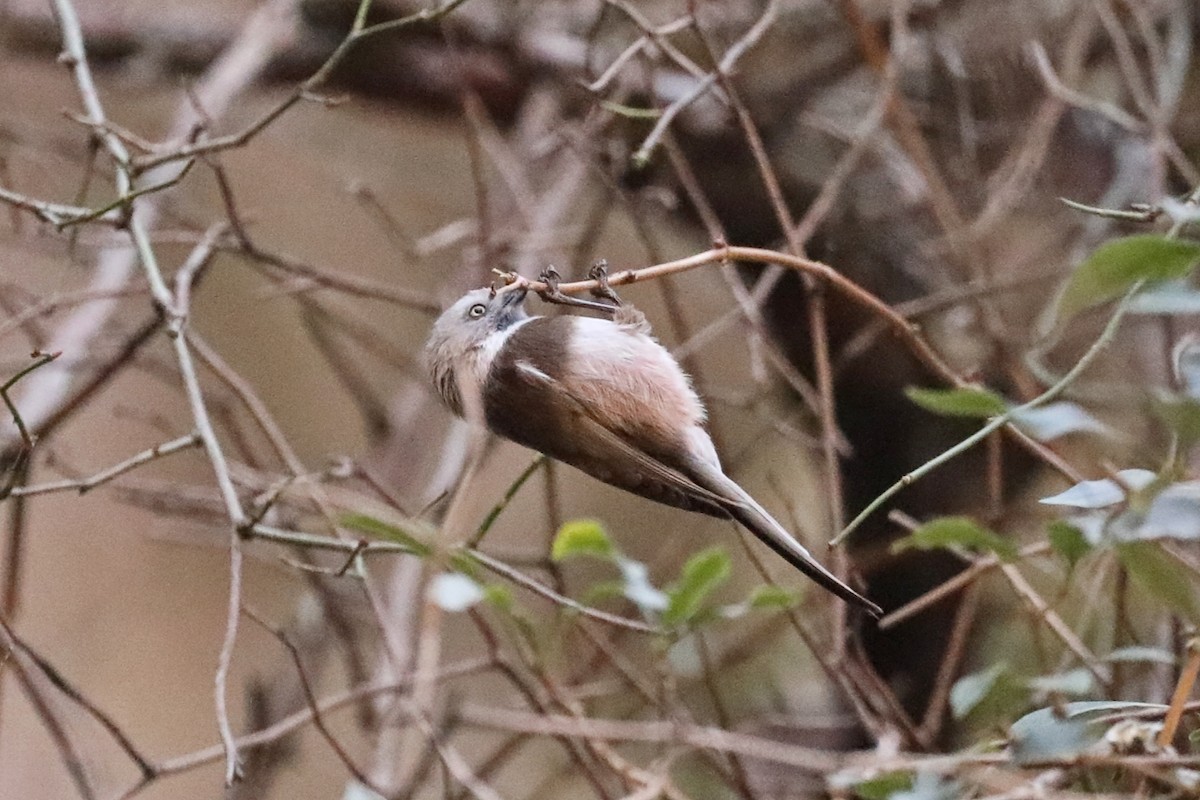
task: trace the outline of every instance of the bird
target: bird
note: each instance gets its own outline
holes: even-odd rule
[[[736,521],[817,584],[878,619],[882,609],[840,580],[789,534],[751,495],[725,474],[706,426],[706,410],[684,369],[654,337],[644,315],[612,294],[601,271],[601,294],[615,301],[611,306],[559,294],[553,273],[542,273],[548,287],[541,297],[609,312],[611,319],[578,314],[530,315],[524,306],[529,284],[523,278],[503,287],[471,290],[451,305],[434,322],[422,356],[437,394],[451,411],[464,419],[477,415],[497,435],[576,468],[601,481],[650,500],[694,512]]]

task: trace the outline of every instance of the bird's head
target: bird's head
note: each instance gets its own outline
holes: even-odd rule
[[[425,365],[441,397],[456,414],[462,414],[459,380],[480,390],[492,358],[499,348],[488,345],[503,341],[505,332],[513,325],[528,318],[523,302],[527,292],[523,285],[513,285],[497,290],[485,288],[468,292],[442,313],[434,324],[424,349]]]

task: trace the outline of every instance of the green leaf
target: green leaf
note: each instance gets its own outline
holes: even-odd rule
[[[1027,684],[1030,689],[1037,692],[1054,693],[1079,696],[1091,693],[1095,687],[1095,681],[1093,675],[1084,667],[1049,675],[1035,677],[1028,680]]]
[[[951,711],[955,719],[962,719],[982,703],[998,684],[1000,680],[1008,672],[1008,664],[1000,662],[982,671],[963,676],[951,688],[949,698]]]
[[[557,533],[551,548],[551,557],[553,561],[558,562],[570,557],[588,555],[606,559],[612,559],[617,551],[600,522],[592,519],[580,519],[565,522]]]
[[[1200,244],[1153,234],[1143,234],[1118,239],[1107,243],[1094,251],[1088,259],[1076,268],[1059,298],[1058,317],[1060,321],[1065,321],[1083,309],[1119,297],[1138,281],[1157,282],[1184,277],[1200,258]]]
[[[1161,392],[1154,399],[1152,406],[1155,413],[1171,431],[1179,436],[1181,449],[1186,449],[1200,441],[1200,401],[1187,395]]]
[[[696,616],[707,596],[717,587],[727,579],[731,571],[731,563],[729,557],[721,547],[713,547],[704,550],[691,557],[683,567],[680,578],[668,591],[668,604],[663,614],[663,622],[668,625],[679,625],[687,622]]]
[[[967,517],[943,517],[924,524],[908,536],[895,542],[892,547],[894,553],[913,548],[923,550],[961,547],[974,550],[991,552],[1005,560],[1013,560],[1017,555],[1017,549],[1014,544],[995,533],[979,525]]]
[[[795,607],[802,600],[802,593],[796,590],[789,590],[773,585],[760,585],[754,589],[744,601],[724,606],[717,610],[717,615],[725,619],[738,619],[753,610],[781,610]]]
[[[1123,543],[1116,546],[1116,550],[1122,563],[1135,583],[1145,591],[1162,601],[1173,610],[1193,622],[1200,621],[1200,609],[1191,577],[1181,564],[1165,553],[1158,543],[1149,541]]]
[[[418,556],[428,556],[431,552],[431,547],[397,526],[378,519],[372,516],[360,513],[349,513],[342,516],[339,521],[340,525],[346,528],[378,538],[389,540],[408,547]]]
[[[1084,534],[1079,528],[1059,519],[1048,524],[1048,536],[1052,549],[1067,561],[1069,568],[1073,569],[1080,559],[1090,551],[1091,547]]]
[[[854,791],[863,800],[888,800],[896,792],[912,790],[913,784],[913,774],[905,771],[895,771],[886,773],[854,785]]]
[[[481,571],[479,563],[471,552],[462,550],[455,550],[448,553],[448,562],[447,566],[454,571],[460,572],[474,579],[478,582],[482,582],[480,575]]]
[[[976,418],[987,418],[997,416],[1006,412],[1008,408],[1003,398],[984,388],[927,389],[910,387],[905,390],[906,396],[917,405],[933,413],[945,416]]]
[[[1110,429],[1077,403],[1066,401],[1050,402],[1042,406],[1014,413],[1013,420],[1022,430],[1039,441],[1048,442],[1070,434],[1083,432],[1100,433],[1109,433]]]
[[[1061,708],[1055,707],[1039,709],[1020,718],[1010,726],[1010,747],[1014,761],[1019,764],[1032,764],[1075,756],[1100,741],[1109,725],[1101,719],[1119,711],[1144,708],[1165,708],[1154,704],[1112,701],[1081,701],[1069,703]]]
[[[484,600],[490,605],[499,610],[507,612],[511,612],[514,606],[514,599],[512,593],[508,587],[498,584],[492,583],[484,586]]]
[[[1049,505],[1057,505],[1083,509],[1098,509],[1118,504],[1128,499],[1126,489],[1136,493],[1152,485],[1158,477],[1153,471],[1142,469],[1125,469],[1116,473],[1117,481],[1110,478],[1083,481],[1056,495],[1039,499],[1039,503]]]
[[[1161,648],[1142,646],[1129,646],[1114,650],[1104,657],[1104,661],[1119,663],[1157,663],[1169,665],[1174,665],[1178,663],[1174,655],[1168,651]]]
[[[794,590],[790,590],[774,585],[767,584],[756,587],[750,594],[747,602],[751,609],[785,609],[795,607],[801,600],[801,592]]]
[[[1145,540],[1169,538],[1190,542],[1200,541],[1200,484],[1189,481],[1169,485],[1155,496],[1146,507],[1142,521],[1136,532],[1136,538]]]

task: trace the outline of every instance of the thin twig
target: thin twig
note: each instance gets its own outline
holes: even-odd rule
[[[138,467],[162,457],[194,447],[201,443],[198,434],[192,433],[167,442],[157,445],[83,479],[70,479],[14,488],[12,492],[12,496],[23,497],[66,491],[75,491],[82,495],[97,487]]]

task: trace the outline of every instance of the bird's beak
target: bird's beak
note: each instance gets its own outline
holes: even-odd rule
[[[528,290],[527,286],[520,284],[513,284],[500,290],[501,307],[505,309],[511,308],[522,303],[527,295]]]

